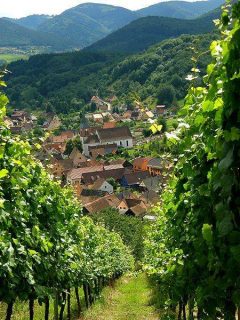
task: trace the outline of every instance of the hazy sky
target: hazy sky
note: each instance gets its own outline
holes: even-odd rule
[[[81,3],[88,2],[92,2],[103,3],[121,6],[131,9],[137,9],[148,6],[152,4],[160,2],[162,0],[104,0],[106,1],[99,0],[91,1],[84,0],[86,1],[78,0],[0,0],[0,17],[4,16],[11,17],[21,17],[29,15],[34,13],[41,14],[43,13],[48,14],[58,14],[67,9],[77,5]]]

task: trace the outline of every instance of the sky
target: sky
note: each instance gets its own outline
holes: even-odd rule
[[[133,10],[142,8],[159,2],[162,0],[104,0],[106,1],[98,0],[87,0],[83,1],[79,0],[0,0],[0,17],[10,17],[17,18],[25,16],[32,14],[58,14],[69,8],[73,7],[81,3],[88,2],[93,2],[109,4],[125,7]]]

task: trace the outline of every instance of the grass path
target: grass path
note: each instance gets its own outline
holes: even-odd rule
[[[155,308],[150,304],[151,294],[151,289],[149,289],[146,278],[144,274],[139,274],[136,276],[126,276],[117,281],[113,288],[106,288],[103,293],[99,301],[88,310],[85,315],[81,320],[156,320],[161,319],[155,310]]]

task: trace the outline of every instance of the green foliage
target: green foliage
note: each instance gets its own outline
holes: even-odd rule
[[[117,232],[121,237],[126,245],[130,248],[134,256],[137,261],[141,260],[143,256],[143,242],[144,226],[144,222],[137,218],[129,216],[119,214],[117,210],[109,208],[92,216],[93,220],[97,223],[102,225],[111,231]]]
[[[157,43],[164,40],[177,37],[184,34],[196,35],[210,32],[215,28],[212,20],[219,17],[220,12],[216,11],[208,15],[192,20],[188,20],[165,17],[148,16],[134,21],[124,27],[123,28],[112,33],[103,39],[95,43],[87,49],[95,52],[96,51],[130,53],[135,53],[140,52]]]
[[[57,113],[69,113],[83,109],[84,105],[89,102],[92,96],[96,93],[96,89],[99,88],[101,94],[102,86],[107,93],[106,83],[108,79],[107,73],[112,63],[118,61],[118,55],[102,54],[98,53],[76,52],[64,54],[41,55],[33,56],[27,61],[19,61],[12,64],[7,68],[14,74],[14,78],[10,74],[7,78],[9,85],[7,92],[13,105],[21,105],[21,108],[46,110],[47,106],[52,105]],[[22,93],[30,93],[30,96]]]
[[[56,35],[56,36],[42,32],[29,29],[25,27],[19,25],[5,18],[0,18],[0,39],[1,47],[22,47],[37,46],[41,47],[42,46],[46,47],[46,51],[48,50],[47,47],[49,47],[53,50],[63,50],[70,47],[68,43],[63,39],[62,39]]]
[[[117,55],[84,52],[77,52],[65,54],[40,55],[32,57],[26,62],[17,62],[10,65],[9,70],[13,73],[8,76],[9,85],[7,92],[13,105],[17,107],[46,110],[46,106],[52,105],[57,113],[71,113],[75,111],[87,110],[86,105],[98,89],[100,97],[110,96],[113,92],[119,97],[119,103],[123,102],[132,107],[137,97],[148,105],[148,99],[157,100],[158,88],[167,85],[173,86],[178,100],[184,97],[188,88],[188,83],[185,79],[187,75],[194,66],[195,62],[191,61],[192,51],[188,48],[193,47],[196,52],[206,52],[214,35],[205,35],[203,36],[182,36],[178,38],[164,41],[141,54],[131,56],[124,59]],[[204,70],[209,62],[209,54],[200,56],[198,63],[200,70]],[[176,74],[181,80],[181,86],[176,79]],[[71,118],[66,124],[71,126]]]
[[[103,38],[113,31],[122,27],[138,17],[135,13],[127,9],[110,5],[91,3],[87,3],[85,4],[81,4],[47,20],[39,26],[38,30],[59,36],[67,40],[74,47],[83,48]]]
[[[157,94],[158,103],[161,104],[168,106],[171,106],[175,99],[175,91],[172,85],[163,85],[161,86],[160,86],[158,91]]]
[[[19,300],[36,299],[43,301],[48,297],[74,286],[80,286],[83,282],[90,283],[99,277],[109,279],[131,269],[133,265],[133,259],[128,249],[123,243],[119,235],[94,224],[90,218],[81,216],[81,207],[72,190],[67,188],[62,188],[58,182],[54,182],[38,161],[32,155],[32,149],[29,143],[17,137],[13,138],[3,120],[6,113],[5,105],[9,102],[4,94],[0,91],[0,235],[0,300],[9,303]],[[0,81],[1,86],[5,85],[3,81]]]
[[[181,1],[182,2],[176,1],[166,1],[155,4],[137,11],[139,15],[146,16],[156,16],[177,18],[186,19],[192,19],[205,13],[209,12],[209,11],[221,6],[225,2],[221,0],[213,0],[211,1],[199,1],[195,2]]]
[[[207,69],[207,74],[204,78],[204,87],[196,86],[198,74],[197,67],[192,69],[192,84],[185,101],[182,113],[184,119],[169,142],[176,144],[179,151],[178,161],[173,179],[168,189],[162,197],[162,208],[155,208],[159,213],[159,218],[146,240],[146,270],[160,283],[166,305],[174,307],[178,304],[184,308],[189,301],[189,314],[191,318],[194,306],[198,306],[198,319],[214,319],[218,317],[226,319],[235,319],[236,308],[239,304],[239,288],[240,279],[238,275],[240,250],[239,196],[240,192],[239,179],[239,161],[240,139],[238,129],[240,125],[239,107],[240,95],[239,63],[240,59],[240,5],[239,0],[232,9],[229,5],[224,8],[222,19],[218,24],[222,35],[220,40],[213,41],[211,45],[212,62]]]
[[[161,130],[163,133],[167,131],[168,130],[167,123],[166,119],[162,116],[159,116],[157,119],[157,124],[162,126],[162,130]]]
[[[81,142],[80,137],[77,137],[73,139],[67,141],[66,148],[64,153],[69,156],[75,147],[81,152],[83,151],[82,147],[82,143]]]

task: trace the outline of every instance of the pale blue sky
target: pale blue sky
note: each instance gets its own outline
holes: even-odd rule
[[[0,17],[6,16],[9,17],[21,17],[36,13],[39,14],[58,14],[67,9],[77,5],[81,3],[88,2],[93,2],[110,4],[114,5],[121,6],[131,9],[137,9],[148,6],[152,4],[160,2],[162,0],[104,0],[106,1],[98,0],[92,1],[70,0],[0,0]]]

